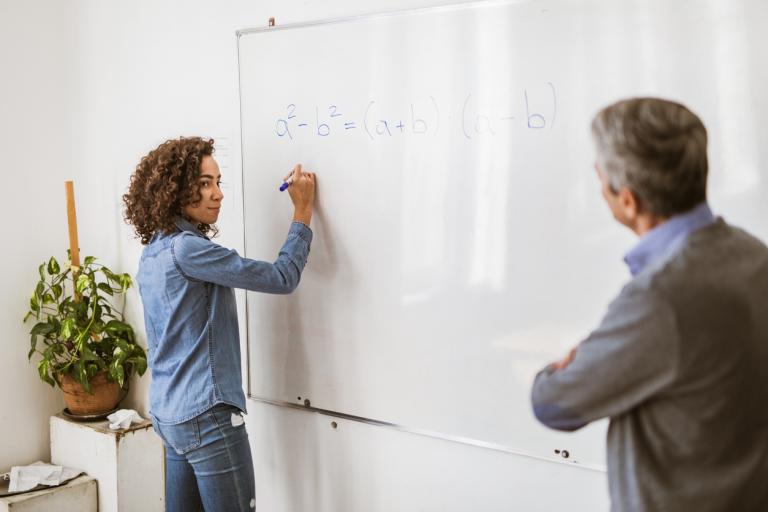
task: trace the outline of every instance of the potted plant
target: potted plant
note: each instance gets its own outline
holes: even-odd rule
[[[65,402],[71,415],[99,415],[113,410],[122,398],[121,394],[133,372],[143,375],[147,367],[146,352],[136,342],[133,328],[124,321],[122,310],[125,304],[125,293],[133,282],[128,274],[117,274],[96,261],[96,257],[88,256],[79,268],[69,263],[62,269],[54,256],[39,266],[39,279],[32,294],[24,321],[37,320],[31,331],[29,361],[36,352],[41,358],[37,365],[40,378],[52,386],[58,384],[64,393]],[[113,300],[121,297],[122,301],[119,310]]]

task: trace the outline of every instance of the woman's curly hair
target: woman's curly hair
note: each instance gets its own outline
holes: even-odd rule
[[[214,140],[197,137],[182,137],[166,141],[141,159],[131,179],[127,194],[123,194],[124,218],[133,227],[142,244],[147,245],[156,232],[170,233],[176,230],[176,221],[182,214],[184,206],[197,204],[202,198],[199,191],[198,178],[203,157],[212,155],[214,148]],[[204,234],[217,234],[216,226],[200,223],[197,228]]]

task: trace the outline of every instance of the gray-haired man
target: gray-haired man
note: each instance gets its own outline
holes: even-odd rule
[[[598,418],[610,417],[607,445],[609,484],[613,511],[768,511],[768,250],[759,240],[713,216],[706,202],[707,134],[701,120],[681,104],[652,98],[641,98],[618,102],[598,112],[591,126],[597,150],[596,168],[604,197],[616,219],[640,236],[640,241],[625,257],[633,277],[611,304],[600,325],[562,360],[549,365],[537,375],[532,392],[533,409],[539,421],[558,430],[575,430]]]

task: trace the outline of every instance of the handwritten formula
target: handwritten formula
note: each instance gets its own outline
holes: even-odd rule
[[[395,115],[386,111],[377,100],[371,98],[362,109],[358,108],[356,114],[341,104],[315,105],[310,108],[304,108],[294,103],[288,104],[281,115],[275,121],[276,137],[290,141],[302,137],[362,136],[371,140],[386,138],[413,136],[436,136],[443,130],[456,130],[467,139],[496,135],[515,125],[531,130],[553,129],[557,116],[557,92],[553,82],[547,82],[544,90],[537,90],[535,102],[527,88],[521,91],[516,111],[502,111],[497,108],[490,108],[486,111],[480,109],[475,97],[471,92],[466,95],[462,103],[445,110],[433,96],[419,102],[409,103],[402,114]]]

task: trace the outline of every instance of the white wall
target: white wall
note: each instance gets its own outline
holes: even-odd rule
[[[5,176],[17,176],[11,206],[15,207],[10,239],[18,243],[4,257],[2,274],[8,302],[0,315],[0,324],[14,345],[2,344],[0,367],[4,387],[10,385],[19,393],[6,408],[9,393],[4,393],[0,416],[0,468],[46,456],[47,417],[62,406],[55,394],[39,383],[33,367],[25,365],[26,337],[18,321],[36,268],[29,263],[66,248],[62,206],[56,205],[64,176],[75,178],[83,252],[97,255],[117,270],[135,273],[141,248],[122,221],[120,198],[140,157],[165,139],[183,134],[210,136],[230,143],[229,167],[223,170],[230,189],[222,215],[220,243],[242,249],[242,206],[236,192],[240,182],[239,115],[235,29],[265,25],[271,15],[279,24],[451,3],[446,0],[331,0],[324,2],[287,0],[206,2],[201,0],[106,2],[95,0],[13,3],[2,0],[3,50],[13,48],[18,54],[3,56],[2,67],[20,66],[23,80],[2,91],[3,104],[10,103],[13,111],[0,122],[5,158],[12,163]],[[257,473],[257,509],[281,511],[436,510],[546,510],[570,504],[581,510],[605,510],[607,501],[603,474],[350,422],[339,422],[339,429],[329,429],[330,417],[250,402],[248,421]],[[147,414],[148,376],[135,382],[127,404]],[[588,490],[580,498],[549,492],[548,481],[556,488],[563,483]],[[129,297],[128,317],[141,329],[141,309],[136,292]],[[19,418],[23,418],[25,432],[37,432],[31,441],[18,442],[12,438],[20,434]],[[38,140],[49,135],[43,150],[36,149]],[[54,219],[56,225],[41,227],[42,221]]]
[[[72,134],[68,128],[72,84],[75,78],[69,71],[70,54],[67,50],[72,36],[70,14],[63,3],[38,0],[15,2],[1,0],[0,8],[0,151],[2,155],[3,181],[2,207],[6,217],[3,230],[3,251],[0,257],[0,379],[0,472],[7,470],[11,465],[49,459],[47,418],[64,406],[59,394],[39,379],[35,364],[27,364],[30,325],[20,323],[37,279],[37,265],[53,254],[60,259],[66,257],[67,231],[64,188],[63,182],[70,173],[74,160],[71,148]]]

